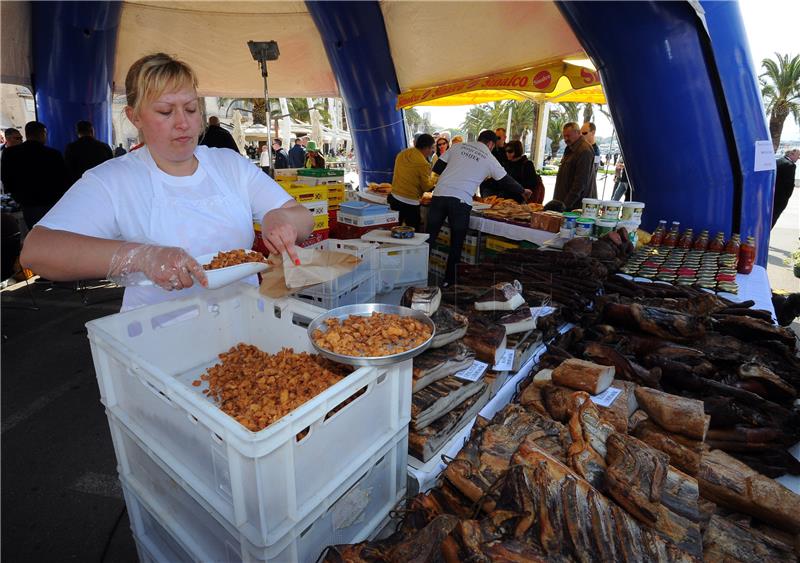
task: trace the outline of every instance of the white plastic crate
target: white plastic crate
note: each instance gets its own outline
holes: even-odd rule
[[[121,313],[87,323],[102,402],[203,499],[258,545],[276,541],[332,492],[410,420],[411,361],[382,368],[361,368],[274,424],[258,432],[249,431],[214,405],[192,382],[218,360],[217,356],[242,341],[272,354],[288,346],[297,351],[312,351],[305,326],[322,311],[292,298],[274,301],[262,297],[256,288],[239,284],[191,297]],[[335,408],[356,395],[354,400],[334,413]]]
[[[315,561],[327,546],[361,541],[378,532],[390,513],[404,497],[407,478],[407,427],[402,430],[376,452],[345,482],[275,543],[268,545],[256,545],[195,494],[136,438],[134,434],[109,413],[109,422],[120,464],[119,468],[132,528],[138,546],[154,561],[253,561],[296,562]]]
[[[398,286],[403,285],[423,279],[428,279],[429,244],[423,244],[415,246],[403,245],[382,244],[378,250],[379,278],[378,293],[386,293]]]
[[[319,200],[315,201],[301,203],[301,205],[307,208],[311,212],[313,216],[324,215],[328,215],[328,200]]]
[[[366,274],[365,278],[360,281],[341,287],[337,292],[330,292],[320,288],[322,284],[303,289],[293,296],[297,299],[327,310],[346,305],[369,303],[373,302],[377,293],[379,272],[373,271]]]
[[[378,268],[378,244],[359,240],[350,240],[328,239],[314,245],[315,249],[347,253],[360,258],[361,262],[351,271],[331,281],[304,288],[296,294],[298,298],[307,301],[307,296],[313,296],[321,298],[314,303],[327,308],[332,308],[323,304],[337,302],[343,294],[352,292],[354,287],[362,288],[361,292],[364,296],[363,289],[369,289],[369,284],[363,284]]]
[[[338,211],[337,214],[337,221],[340,223],[358,227],[361,227],[392,224],[399,222],[399,212],[394,211],[375,215],[358,216]]]

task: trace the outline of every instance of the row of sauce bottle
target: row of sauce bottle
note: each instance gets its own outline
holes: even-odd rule
[[[708,230],[704,230],[694,239],[693,229],[688,228],[681,235],[679,222],[674,220],[668,232],[666,220],[660,220],[658,225],[650,240],[650,246],[688,249],[692,250],[732,254],[737,256],[737,272],[748,275],[752,270],[755,260],[756,251],[754,237],[748,236],[745,242],[741,242],[739,234],[734,233],[730,239],[726,242],[724,233],[719,231],[714,239],[710,239]]]

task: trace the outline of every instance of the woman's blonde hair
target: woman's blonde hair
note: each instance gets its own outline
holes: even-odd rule
[[[164,53],[155,53],[143,57],[134,62],[127,73],[125,81],[126,94],[128,106],[136,113],[143,102],[157,98],[166,91],[179,89],[188,86],[197,89],[197,78],[193,70],[187,64]]]
[[[451,141],[451,145],[461,143],[463,143],[463,138],[461,135],[457,135],[453,137]]]

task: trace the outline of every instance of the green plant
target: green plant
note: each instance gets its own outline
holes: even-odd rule
[[[795,55],[791,57],[787,54],[783,55],[775,52],[775,59],[763,59],[762,64],[764,72],[759,76],[762,96],[769,119],[769,128],[774,150],[778,149],[785,120],[790,114],[796,123],[800,126],[800,55]]]
[[[784,264],[791,266],[800,266],[800,248],[798,248],[785,259],[784,260]]]

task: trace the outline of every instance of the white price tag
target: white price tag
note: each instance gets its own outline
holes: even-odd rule
[[[606,389],[606,390],[599,394],[589,398],[596,404],[603,407],[610,407],[616,399],[622,392],[620,389],[614,387],[610,387]]]
[[[774,149],[771,141],[767,140],[765,141],[755,141],[754,171],[761,171],[774,170],[776,167],[776,158]]]
[[[503,354],[500,360],[492,369],[495,371],[510,371],[513,367],[515,353],[514,349],[506,349]]]
[[[547,306],[542,306],[540,307],[531,307],[531,312],[537,327],[538,327],[538,318],[546,316],[552,314],[557,310],[553,307]]]
[[[488,364],[476,360],[470,367],[455,374],[457,378],[468,381],[476,381],[481,378],[488,367]]]

